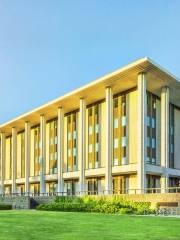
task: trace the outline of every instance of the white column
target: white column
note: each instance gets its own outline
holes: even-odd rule
[[[5,164],[5,134],[3,133],[1,133],[1,154],[0,158],[1,156],[0,160],[1,168],[1,174],[0,172],[1,178],[0,193],[0,194],[4,194],[4,180]]]
[[[138,160],[137,158],[138,161],[137,166],[138,164],[137,173],[137,188],[140,190],[137,192],[142,193],[144,193],[144,189],[146,188],[146,167],[145,169],[146,163],[146,146],[147,130],[147,126],[146,122],[147,116],[147,102],[146,83],[146,75],[145,73],[141,73],[139,74],[138,75]]]
[[[105,193],[108,194],[108,193],[111,194],[112,192],[112,148],[113,144],[112,140],[113,120],[113,100],[112,91],[111,87],[107,87],[106,90],[106,129],[106,136],[105,134],[106,145],[105,152],[106,150],[105,168]]]
[[[80,99],[80,130],[79,128],[80,134],[80,140],[79,138],[80,144],[80,150],[79,148],[80,154],[80,167],[79,165],[80,176],[79,180],[80,186],[80,192],[82,195],[85,190],[85,121],[86,111],[86,107],[84,99]]]
[[[25,122],[25,191],[26,195],[28,195],[30,191],[29,181],[30,169],[30,124],[29,122]]]
[[[169,88],[167,87],[163,87],[161,91],[161,165],[164,169],[163,174],[161,181],[162,192],[165,192],[165,190],[168,186],[168,178],[167,169],[169,166]]]
[[[57,133],[58,141],[58,163],[57,161],[58,169],[58,187],[57,191],[60,193],[63,193],[64,191],[63,173],[63,146],[64,140],[63,142],[64,134],[64,113],[62,107],[58,108],[58,135]]]
[[[15,195],[16,191],[16,171],[17,167],[16,169],[17,161],[17,133],[16,128],[13,127],[12,130],[12,147],[11,145],[12,149],[12,193],[14,193]]]
[[[41,140],[40,157],[41,161],[40,168],[40,193],[42,194],[46,192],[45,183],[45,171],[46,155],[46,148],[45,150],[46,144],[46,138],[45,140],[46,132],[46,121],[44,115],[41,115],[40,118],[40,142]]]

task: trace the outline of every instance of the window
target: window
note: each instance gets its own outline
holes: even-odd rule
[[[175,144],[174,146],[175,140],[175,136],[174,132],[175,124],[175,110],[174,112],[175,108],[174,105],[170,104],[169,111],[169,117],[170,115],[169,122],[169,166],[170,168],[174,168],[174,160],[175,156],[174,152]]]
[[[76,139],[76,131],[73,131],[73,139]]]
[[[40,152],[41,145],[40,140],[40,127],[39,125],[35,127],[34,127],[31,129],[34,143],[34,162],[33,171],[34,169],[33,174],[34,176],[38,176],[39,175],[40,163],[41,163]]]
[[[126,137],[122,137],[122,147],[125,147],[126,145]]]
[[[93,131],[93,130],[92,126],[89,126],[89,135],[92,135]]]
[[[172,125],[170,128],[170,134],[173,135],[174,133],[174,127]]]
[[[147,147],[150,147],[150,139],[151,138],[147,137]]]
[[[71,140],[71,132],[69,132],[68,135],[68,140]]]
[[[53,143],[53,138],[50,138],[50,145],[53,145],[54,141]]]
[[[126,116],[122,116],[122,127],[126,126]]]
[[[92,116],[92,108],[90,108],[89,111],[89,116]]]
[[[89,153],[92,153],[92,144],[90,144],[89,147]]]
[[[73,148],[73,156],[76,156],[76,148]]]
[[[77,161],[77,155],[78,138],[77,123],[78,117],[77,112],[72,112],[66,117],[68,118],[67,125],[67,153],[68,157],[67,162],[67,171],[73,171],[77,170],[77,166],[75,166]]]
[[[100,106],[102,105],[98,104],[96,104],[88,108],[88,168],[95,168],[100,166],[100,155],[99,157],[100,151],[100,126]]]
[[[155,158],[152,158],[152,162],[154,165],[156,161]]]
[[[156,139],[152,138],[152,148],[155,148],[155,140]]]
[[[117,108],[118,106],[118,98],[114,99],[114,108]]]
[[[96,126],[95,130],[95,133],[99,133],[99,124],[96,124],[95,128]]]
[[[68,157],[71,157],[71,149],[68,149]]]
[[[122,165],[126,165],[126,157],[123,157],[122,160]]]
[[[118,158],[115,158],[114,161],[114,166],[118,166],[119,165],[118,162]]]
[[[156,164],[156,107],[157,97],[151,93],[148,92],[147,95],[147,151],[146,149],[147,157],[147,162],[151,164]]]
[[[170,151],[173,155],[174,151],[174,145],[173,144],[169,145],[172,147],[170,147]]]
[[[115,118],[114,121],[114,128],[118,128],[118,118]]]
[[[114,124],[113,135],[114,143],[113,158],[114,160],[113,165],[123,165],[125,161],[127,164],[127,159],[126,155],[127,151],[126,146],[127,148],[127,139],[126,137],[128,128],[127,119],[127,106],[126,104],[127,100],[127,96],[128,95],[124,94],[114,98],[113,111]]]
[[[99,150],[99,143],[96,143],[95,147],[96,145],[95,149],[96,147],[95,151],[98,152]]]
[[[118,141],[119,141],[117,137],[115,140],[114,138],[114,148],[118,148]]]
[[[155,128],[155,120],[156,119],[152,118],[152,128]]]
[[[151,117],[147,116],[147,126],[150,126],[150,118]]]

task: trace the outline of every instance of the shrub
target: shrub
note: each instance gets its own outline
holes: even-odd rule
[[[0,210],[11,210],[12,209],[12,205],[8,204],[0,204]]]
[[[132,214],[133,213],[133,209],[131,208],[121,208],[119,211],[120,214]]]
[[[138,214],[148,214],[153,213],[153,211],[150,207],[151,204],[148,202],[137,202],[127,201],[126,199],[115,196],[108,197],[106,196],[84,196],[80,197],[74,196],[72,197],[56,197],[55,201],[53,203],[47,204],[41,204],[36,208],[39,210],[53,211],[86,212],[95,212],[113,214],[133,214],[131,213]]]

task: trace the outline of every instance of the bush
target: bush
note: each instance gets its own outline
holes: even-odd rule
[[[142,214],[140,215],[153,213],[153,211],[150,207],[150,203],[148,202],[136,202],[128,201],[125,199],[115,196],[108,197],[102,196],[103,197],[97,196],[87,196],[79,197],[75,196],[73,197],[56,197],[55,201],[53,203],[47,204],[40,204],[37,208],[38,210],[55,211],[81,212],[95,212],[113,214]]]
[[[0,210],[11,210],[12,209],[12,205],[6,204],[0,204]]]
[[[120,214],[132,214],[133,213],[133,209],[131,208],[121,208],[119,211]]]

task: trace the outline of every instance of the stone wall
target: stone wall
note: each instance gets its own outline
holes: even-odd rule
[[[151,202],[151,205],[153,208],[156,207],[157,203],[178,203],[178,207],[180,210],[180,193],[156,193],[152,194],[126,194],[116,195],[117,198],[123,198],[130,201],[139,202]],[[30,197],[22,196],[12,196],[14,197],[8,196],[4,196],[6,197],[0,197],[0,204],[11,204],[13,207],[13,209],[30,209]],[[34,196],[33,199],[38,204],[47,204],[52,202],[55,200],[56,196]],[[112,195],[105,195],[104,197],[108,198],[107,199],[112,197]],[[99,198],[100,196],[97,195],[93,197]]]
[[[12,208],[15,209],[29,209],[30,207],[30,197],[22,196],[6,196],[2,197],[1,195],[0,200],[0,204],[8,204],[12,205]]]
[[[54,201],[56,197],[57,196],[34,196],[33,199],[39,204],[45,204],[49,203],[54,202]]]

